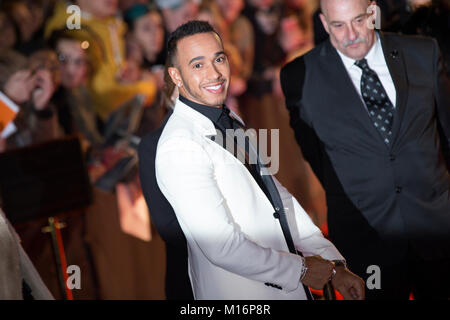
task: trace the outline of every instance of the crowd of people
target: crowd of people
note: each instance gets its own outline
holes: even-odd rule
[[[104,151],[107,144],[108,122],[118,109],[130,103],[137,103],[145,107],[140,127],[134,133],[141,135],[158,127],[175,94],[164,80],[165,40],[170,32],[186,21],[196,19],[209,21],[221,35],[231,63],[232,81],[227,105],[254,127],[272,125],[255,121],[263,109],[282,103],[279,71],[282,65],[309,50],[327,36],[318,18],[318,0],[217,0],[213,1],[185,0],[169,0],[149,1],[141,0],[57,1],[53,0],[19,1],[0,1],[0,90],[22,108],[14,122],[17,128],[16,132],[7,138],[0,138],[0,151],[21,147],[72,134],[81,134],[90,151],[89,164],[93,182],[128,151]],[[431,35],[437,38],[449,62],[448,1],[379,1],[383,30]],[[70,5],[77,5],[80,10],[80,28],[69,26],[77,12],[68,10]]]
[[[121,210],[137,210],[141,228],[123,226],[125,230],[144,240],[150,239],[146,207],[136,202],[143,197],[134,165],[126,166],[122,162],[136,160],[136,145],[142,136],[158,127],[177,96],[177,90],[165,72],[165,46],[168,35],[180,25],[190,20],[204,20],[209,22],[221,36],[231,67],[231,83],[226,105],[245,120],[249,127],[278,128],[273,116],[284,103],[279,77],[281,66],[310,50],[328,36],[319,19],[318,0],[78,0],[74,1],[54,0],[1,0],[0,5],[0,91],[21,108],[14,120],[15,129],[13,133],[0,137],[0,152],[28,146],[70,135],[77,135],[81,138],[92,184],[104,190],[116,192]],[[428,35],[436,38],[447,62],[447,73],[450,73],[450,27],[449,22],[450,0],[404,0],[400,1],[380,0],[378,4],[381,10],[381,30],[399,33]],[[102,177],[114,171],[113,182],[106,183]],[[311,193],[314,188],[309,184],[303,192]],[[314,221],[320,225],[324,221],[319,219]],[[316,206],[305,204],[306,209]]]
[[[209,21],[224,39],[227,53],[232,64],[233,80],[227,105],[238,112],[240,98],[245,95],[260,97],[267,93],[280,94],[278,72],[282,65],[309,50],[327,35],[320,24],[316,20],[317,1],[301,0],[221,0],[211,1],[187,0],[147,1],[139,0],[91,1],[79,0],[74,2],[49,0],[23,1],[3,0],[0,9],[0,72],[0,89],[15,102],[23,107],[17,120],[18,130],[14,136],[2,141],[2,150],[23,146],[75,132],[81,133],[92,146],[102,145],[102,126],[116,109],[138,95],[143,96],[143,106],[159,106],[164,87],[165,39],[181,23],[195,19]],[[389,31],[410,33],[431,34],[437,38],[448,59],[448,28],[445,24],[448,13],[448,1],[378,1],[382,11],[382,28]],[[68,26],[72,14],[66,9],[74,3],[81,9],[80,29]],[[157,121],[150,124],[150,129],[157,127]]]

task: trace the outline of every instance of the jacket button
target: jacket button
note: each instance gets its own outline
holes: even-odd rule
[[[402,192],[402,187],[398,186],[396,188],[396,193],[399,194]]]
[[[390,161],[395,161],[396,160],[395,156],[391,154],[390,157]]]
[[[280,214],[277,212],[276,211],[273,215],[275,219],[279,219],[280,218]]]

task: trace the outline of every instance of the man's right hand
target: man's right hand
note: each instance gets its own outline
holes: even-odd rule
[[[330,279],[333,272],[334,267],[334,263],[332,261],[326,260],[321,257],[317,255],[315,256],[305,257],[305,261],[307,269],[306,273],[302,281],[302,283],[314,289],[323,289],[325,285]]]

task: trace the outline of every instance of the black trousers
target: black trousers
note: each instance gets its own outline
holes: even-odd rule
[[[166,275],[165,284],[166,300],[194,300],[194,298],[188,272],[188,258],[187,247],[185,248],[173,246],[166,243]]]
[[[371,284],[377,284],[373,277],[376,272],[367,273],[367,267],[373,263],[365,265],[352,265],[351,261],[348,261],[350,270],[358,275],[366,281],[366,300],[407,300],[412,292],[415,300],[450,300],[450,258],[438,260],[425,260],[417,255],[409,244],[407,252],[397,263],[379,263],[379,280],[380,288],[368,288],[368,281]]]

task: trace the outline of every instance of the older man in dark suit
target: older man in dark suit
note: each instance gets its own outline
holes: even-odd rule
[[[450,283],[450,212],[449,189],[450,87],[436,41],[426,38],[412,37],[376,32],[373,27],[375,3],[364,0],[321,0],[321,20],[330,38],[308,53],[285,66],[281,72],[281,79],[292,126],[303,154],[324,186],[327,197],[329,236],[346,258],[351,269],[360,276],[368,280],[366,298],[371,299],[407,299],[412,288],[415,298],[448,298]]]

